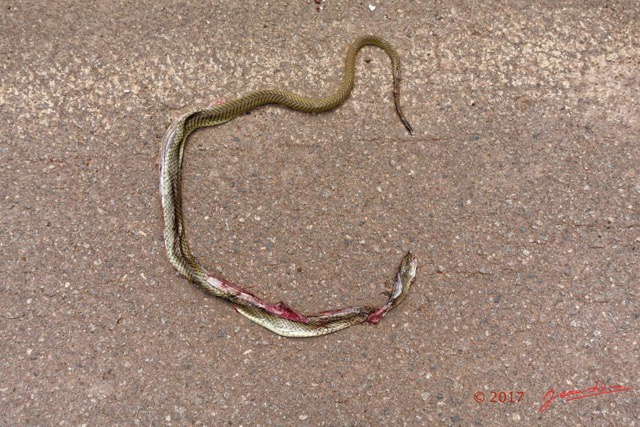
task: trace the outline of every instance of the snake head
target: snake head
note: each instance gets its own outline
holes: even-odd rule
[[[414,281],[417,270],[417,258],[409,251],[403,258],[397,273],[393,288],[386,303],[369,316],[367,320],[370,323],[377,323],[392,309],[401,303],[408,293]]]

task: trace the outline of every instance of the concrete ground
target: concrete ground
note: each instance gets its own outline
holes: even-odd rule
[[[376,1],[202,2],[28,2],[2,0],[0,15],[0,235],[0,425],[190,425],[229,426],[464,425],[640,425],[639,377],[640,155],[639,1],[544,2]],[[311,116],[275,107],[262,108],[218,128],[197,132],[188,142],[184,187],[187,230],[195,253],[207,267],[272,302],[283,300],[303,312],[382,302],[404,251],[413,250],[420,260],[417,282],[403,305],[376,326],[363,325],[315,339],[283,339],[241,317],[228,303],[208,296],[177,275],[164,254],[158,186],[160,139],[173,117],[264,87],[282,87],[315,97],[333,92],[341,76],[343,56],[349,43],[364,33],[380,34],[396,46],[404,64],[403,103],[417,134],[409,137],[393,112],[389,62],[381,50],[367,47],[359,54],[356,87],[350,99],[334,112]]]

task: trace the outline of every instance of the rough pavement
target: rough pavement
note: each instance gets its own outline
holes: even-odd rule
[[[490,2],[328,1],[179,3],[169,2],[0,2],[0,226],[0,425],[312,425],[639,425],[639,410],[640,104],[639,2]],[[164,253],[158,190],[159,141],[173,117],[263,87],[282,87],[313,96],[331,93],[339,81],[345,48],[366,32],[381,35],[397,47],[404,64],[403,103],[418,135],[409,137],[393,112],[388,61],[380,50],[366,47],[359,56],[356,87],[350,99],[334,112],[313,116],[268,106],[218,128],[193,134],[187,149],[184,186],[186,219],[191,246],[206,266],[271,301],[283,300],[304,312],[382,301],[403,252],[413,250],[420,260],[417,282],[402,306],[376,326],[357,326],[320,339],[285,339],[247,321],[223,301],[212,299],[175,274]],[[552,399],[545,412],[539,412],[549,393],[592,388],[615,392],[576,400]]]

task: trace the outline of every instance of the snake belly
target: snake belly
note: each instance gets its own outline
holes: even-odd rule
[[[415,133],[403,114],[400,104],[400,89],[401,71],[399,58],[390,44],[376,36],[364,36],[356,40],[350,45],[344,63],[344,75],[338,88],[332,95],[322,98],[306,98],[285,90],[275,89],[258,90],[236,99],[201,110],[186,114],[172,123],[163,137],[161,152],[160,188],[164,225],[164,238],[168,259],[181,275],[214,296],[227,300],[244,316],[279,335],[290,337],[309,337],[323,335],[361,323],[378,323],[384,315],[399,304],[407,294],[415,278],[417,267],[417,259],[410,251],[403,257],[391,292],[386,303],[379,307],[360,306],[321,312],[309,315],[302,314],[283,303],[269,304],[242,288],[224,279],[212,276],[192,254],[185,234],[181,191],[182,167],[185,145],[190,134],[200,128],[221,125],[258,107],[269,104],[281,105],[292,110],[309,113],[318,113],[330,110],[342,104],[349,96],[354,85],[356,57],[359,50],[366,45],[376,46],[384,50],[391,60],[393,79],[393,94],[396,113],[409,133]]]

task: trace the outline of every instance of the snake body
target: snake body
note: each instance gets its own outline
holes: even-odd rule
[[[393,75],[393,94],[396,111],[405,128],[413,135],[413,129],[402,113],[399,100],[401,74],[399,58],[390,44],[375,35],[358,38],[349,48],[344,65],[344,74],[338,89],[330,96],[316,99],[306,98],[284,90],[276,89],[259,90],[204,110],[189,113],[176,120],[167,130],[162,141],[160,181],[161,202],[164,220],[164,238],[168,259],[180,274],[212,295],[227,300],[235,306],[236,310],[249,319],[282,336],[295,337],[308,337],[326,334],[360,323],[378,323],[386,313],[399,304],[407,294],[415,277],[417,266],[417,259],[410,251],[403,257],[392,290],[386,303],[378,308],[363,306],[321,312],[311,315],[302,314],[283,303],[269,304],[238,286],[224,279],[212,276],[192,254],[187,241],[183,219],[181,189],[182,166],[185,146],[189,135],[199,128],[216,126],[227,122],[242,114],[267,104],[278,104],[300,112],[318,113],[330,110],[342,104],[349,96],[354,85],[356,55],[363,46],[372,45],[383,49],[391,59]]]

